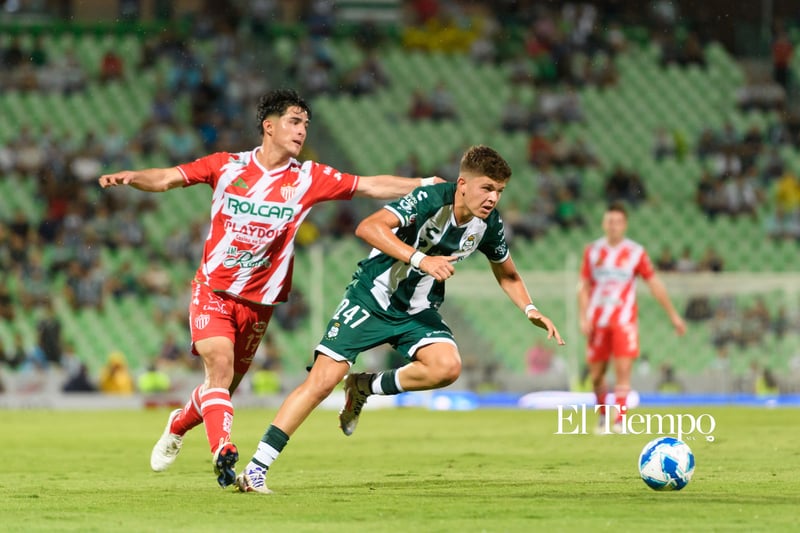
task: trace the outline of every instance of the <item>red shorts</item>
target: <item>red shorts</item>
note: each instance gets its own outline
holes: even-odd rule
[[[588,339],[587,352],[587,362],[607,362],[612,357],[619,357],[636,358],[639,354],[638,323],[625,324],[602,327],[595,327]]]
[[[190,305],[190,324],[193,354],[198,355],[194,346],[197,341],[218,336],[227,337],[234,345],[234,373],[243,375],[248,370],[257,349],[265,333],[274,308],[273,306],[257,304],[240,299],[230,294],[213,292],[207,285],[192,282],[192,299]]]

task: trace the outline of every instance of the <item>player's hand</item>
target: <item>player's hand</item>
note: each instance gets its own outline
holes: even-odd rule
[[[685,334],[686,330],[686,324],[680,316],[676,314],[671,319],[672,323],[677,335],[681,336]]]
[[[593,328],[592,323],[586,318],[582,317],[579,322],[579,327],[582,334],[587,337],[591,335]]]
[[[554,338],[559,345],[565,345],[565,341],[561,337],[557,329],[551,320],[537,311],[532,310],[528,312],[528,318],[531,323],[547,331],[548,335],[547,336],[548,339]]]
[[[434,180],[434,184],[438,184],[447,182],[448,181],[438,176],[431,176]]]
[[[456,272],[453,263],[459,258],[456,256],[425,256],[420,263],[420,270],[430,275],[438,281],[444,281],[452,276]]]
[[[126,170],[115,173],[103,175],[98,180],[101,187],[104,188],[120,185],[128,185],[133,181],[135,174],[133,171]]]

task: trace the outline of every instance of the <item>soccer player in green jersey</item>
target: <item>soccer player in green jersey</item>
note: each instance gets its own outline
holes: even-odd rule
[[[288,396],[261,440],[253,457],[235,483],[240,491],[267,493],[266,472],[295,431],[317,405],[329,395],[338,383],[345,378],[345,405],[339,414],[341,428],[345,435],[353,434],[363,405],[371,394],[394,395],[404,392],[442,388],[455,382],[461,371],[461,359],[452,333],[437,311],[444,300],[444,282],[455,273],[454,264],[479,250],[487,257],[497,282],[531,323],[547,331],[547,337],[563,345],[563,341],[555,325],[533,305],[528,291],[512,260],[505,240],[503,223],[495,208],[511,175],[509,164],[494,150],[485,146],[472,146],[463,156],[457,181],[419,188],[366,218],[357,228],[356,234],[374,248],[368,258],[361,261],[315,352],[315,361],[305,381]],[[388,342],[410,360],[405,366],[384,372],[347,374],[360,352]]]

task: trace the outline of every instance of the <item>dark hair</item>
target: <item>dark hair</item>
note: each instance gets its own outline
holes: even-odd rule
[[[512,172],[510,166],[500,154],[492,148],[482,145],[477,145],[469,148],[464,154],[461,160],[460,167],[460,172],[480,176],[486,176],[495,181],[501,182],[505,182],[510,179]]]
[[[615,201],[607,205],[606,212],[617,212],[622,213],[627,220],[627,210],[624,203],[619,201]]]
[[[298,107],[305,111],[310,119],[312,114],[309,106],[303,98],[293,89],[277,89],[268,92],[261,97],[259,101],[257,115],[259,133],[263,134],[263,121],[269,116],[273,115],[282,116],[291,107]]]

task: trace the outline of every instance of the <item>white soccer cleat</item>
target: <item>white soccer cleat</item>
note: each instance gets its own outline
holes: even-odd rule
[[[182,409],[175,409],[170,414],[166,426],[162,435],[153,448],[151,454],[150,463],[152,470],[158,472],[163,471],[173,464],[182,446],[182,436],[170,432],[173,420],[181,413]]]
[[[243,472],[236,477],[235,483],[239,492],[255,492],[263,494],[270,494],[273,492],[266,486],[266,476],[267,470],[251,462],[246,467]]]
[[[356,428],[361,410],[366,402],[368,397],[371,393],[370,385],[373,375],[369,373],[359,373],[355,374],[348,374],[344,381],[345,404],[339,414],[340,427],[346,436],[352,435]]]

